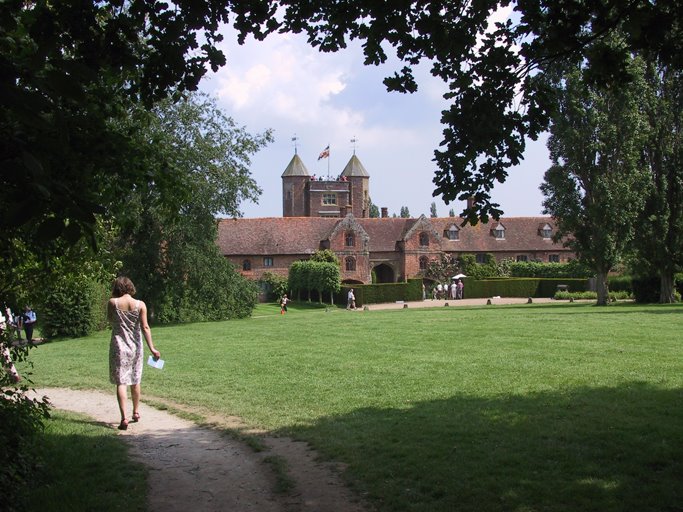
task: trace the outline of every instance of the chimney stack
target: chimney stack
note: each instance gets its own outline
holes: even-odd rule
[[[382,207],[381,210],[381,218],[388,218],[388,208],[386,207]]]

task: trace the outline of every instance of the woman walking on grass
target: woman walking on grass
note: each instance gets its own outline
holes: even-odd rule
[[[112,324],[112,332],[109,357],[111,382],[117,386],[117,399],[121,416],[120,430],[127,430],[128,422],[126,414],[127,402],[127,386],[130,386],[133,405],[133,409],[131,421],[136,422],[141,419],[138,411],[141,391],[140,385],[142,374],[144,348],[142,342],[143,334],[149,349],[156,360],[160,358],[160,353],[154,346],[150,329],[147,318],[147,309],[145,303],[132,298],[136,291],[132,281],[126,277],[118,277],[113,284],[112,298],[108,301],[108,317]]]

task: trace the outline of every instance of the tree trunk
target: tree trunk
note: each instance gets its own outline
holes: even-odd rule
[[[596,275],[597,305],[605,305],[609,304],[609,294],[607,278],[607,272],[599,271]]]
[[[663,304],[672,303],[675,301],[674,292],[674,277],[672,272],[666,270],[662,270],[660,277],[660,295],[659,302]]]

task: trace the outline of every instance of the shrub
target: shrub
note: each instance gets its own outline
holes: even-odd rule
[[[659,303],[660,287],[660,278],[656,276],[650,276],[648,277],[637,277],[632,279],[632,287],[634,298],[637,303]]]
[[[346,305],[346,299],[349,289],[353,288],[357,306],[361,305],[401,301],[418,301],[422,299],[422,279],[409,279],[408,282],[400,283],[384,283],[364,285],[348,285],[342,286],[341,291],[335,297],[336,304]]]
[[[509,264],[511,277],[527,277],[550,278],[586,278],[591,277],[594,273],[577,261],[579,260],[572,260],[566,263],[551,263],[529,262],[512,262]]]
[[[80,337],[88,335],[95,330],[103,328],[106,322],[105,304],[109,294],[106,287],[90,278],[77,275],[65,275],[50,283],[44,292],[41,307],[38,312],[38,320],[43,335],[48,338],[59,337]]]
[[[288,292],[288,278],[269,272],[265,272],[259,281],[264,284],[267,291],[267,300],[271,301],[280,300],[278,299]]]
[[[621,291],[625,291],[632,294],[632,277],[627,275],[621,275],[617,276],[608,276],[608,284],[609,290],[614,292]]]
[[[497,279],[473,280],[468,279],[465,283],[464,298],[484,298],[496,296],[507,297],[553,297],[557,290],[557,285],[567,285],[570,291],[584,291],[587,287],[587,279],[581,279],[568,278],[556,279],[525,278],[501,278]]]
[[[583,292],[557,292],[554,297],[554,299],[561,300],[567,300],[571,299],[580,300],[582,299],[587,300],[597,300],[597,292],[591,291],[585,291]],[[631,294],[625,291],[610,292],[609,295],[610,300],[624,300],[632,298]]]
[[[0,386],[4,390],[0,395],[0,490],[0,509],[8,511],[23,510],[22,496],[34,480],[34,474],[39,466],[40,449],[35,439],[37,433],[42,427],[42,419],[48,417],[48,403],[43,399],[29,398],[26,394],[27,388],[19,389],[13,387],[8,372],[0,370]],[[15,361],[25,360],[29,348],[15,348],[11,350]],[[12,334],[6,329],[0,333],[0,349],[9,346]]]

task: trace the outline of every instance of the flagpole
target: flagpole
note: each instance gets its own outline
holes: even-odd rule
[[[330,177],[330,164],[331,156],[329,154],[330,152],[328,151],[328,159],[327,157],[328,163],[328,172],[327,177],[328,175],[328,181]],[[328,149],[330,147],[329,143],[328,145]]]

